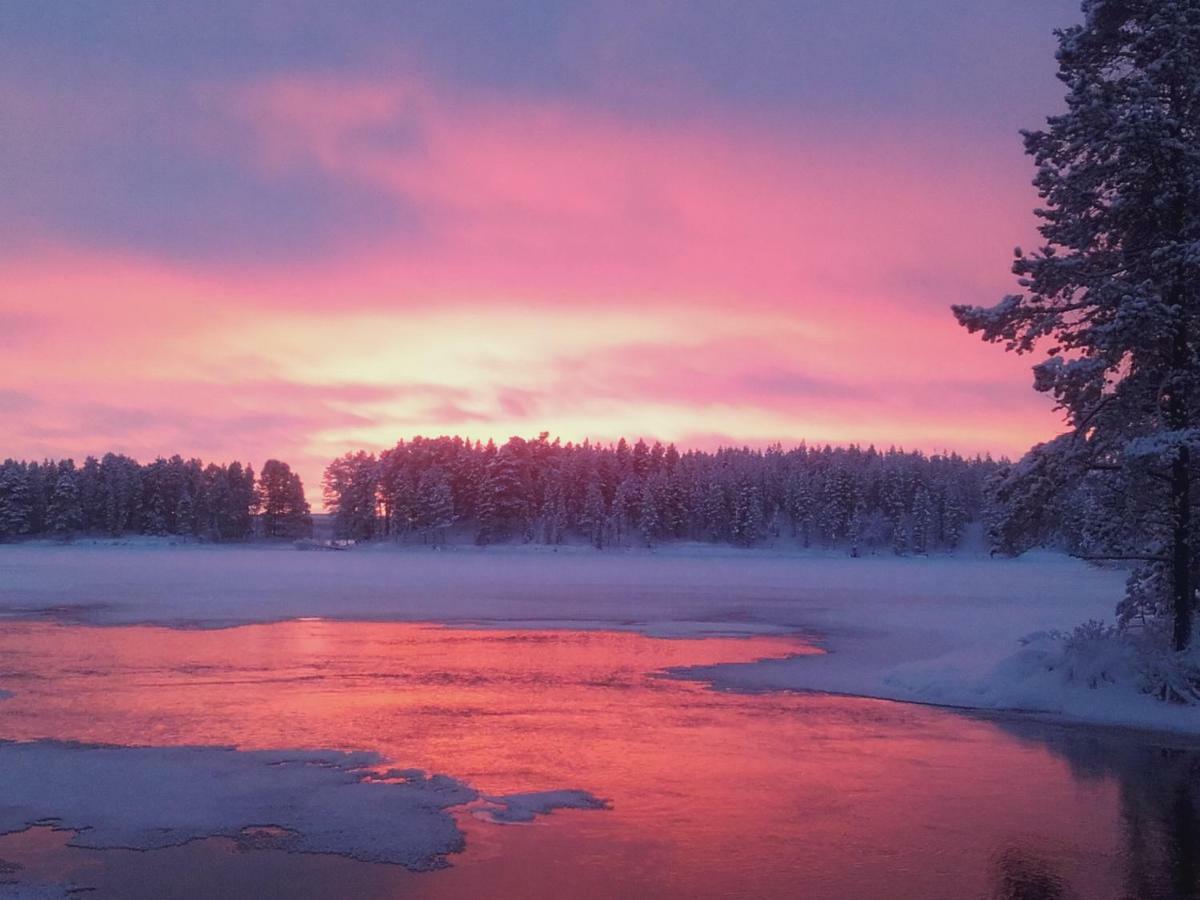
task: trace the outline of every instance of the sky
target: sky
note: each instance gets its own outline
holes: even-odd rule
[[[1048,399],[1032,391],[1029,362],[969,336],[950,316],[950,303],[990,304],[1016,288],[1009,270],[1013,246],[1036,240],[1032,170],[1017,134],[1060,107],[1052,29],[1078,19],[1076,0],[950,3],[942,0],[436,0],[421,2],[289,0],[4,1],[0,19],[0,457],[35,458],[125,452],[144,460],[177,452],[214,461],[284,459],[298,469],[315,501],[324,464],[349,448],[380,449],[417,434],[504,438],[547,431],[568,440],[646,437],[693,447],[834,442],[1015,455],[1062,429]]]

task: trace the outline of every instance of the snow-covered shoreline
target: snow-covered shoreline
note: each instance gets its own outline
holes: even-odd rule
[[[437,551],[358,550],[346,553],[299,553],[260,547],[136,545],[20,545],[0,547],[0,617],[46,618],[100,625],[151,624],[178,627],[216,627],[312,616],[348,620],[426,621],[451,625],[635,630],[654,636],[703,635],[730,636],[793,632],[817,636],[826,654],[688,670],[685,674],[727,689],[822,691],[963,708],[1029,711],[1063,720],[1200,734],[1200,709],[1162,705],[1125,682],[1094,687],[1062,657],[1062,642],[1047,634],[1093,619],[1110,619],[1125,575],[1044,551],[1013,560],[974,555],[923,558],[869,557],[856,560],[833,554],[671,547],[654,552],[599,553],[575,548],[560,553],[509,548]]]

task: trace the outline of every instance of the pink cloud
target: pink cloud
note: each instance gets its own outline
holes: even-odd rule
[[[660,127],[561,104],[440,93],[417,81],[386,85],[299,76],[236,91],[228,101],[230,113],[251,135],[253,162],[278,175],[310,167],[390,193],[419,211],[424,231],[419,240],[384,235],[349,259],[319,260],[303,272],[313,303],[326,303],[352,269],[359,291],[342,294],[342,303],[466,302],[502,293],[522,302],[592,304],[691,303],[808,309],[829,293],[833,304],[866,290],[909,305],[942,306],[958,297],[922,297],[921,275],[961,290],[989,292],[1008,286],[1004,268],[1010,246],[1031,232],[1029,180],[1016,143],[993,154],[957,145],[962,136],[934,124],[922,138],[850,129],[834,134],[797,122],[771,128],[753,119]]]
[[[1055,430],[1054,416],[1030,390],[1027,364],[978,343],[955,325],[946,308],[951,301],[984,302],[1009,290],[1008,249],[1032,230],[1027,174],[1015,146],[990,153],[956,147],[954,130],[934,125],[924,137],[844,130],[832,135],[813,124],[732,120],[670,125],[624,120],[584,107],[446,92],[415,80],[391,84],[303,76],[233,90],[213,88],[205,100],[219,112],[186,134],[202,152],[254,167],[265,178],[293,179],[309,171],[382,194],[416,215],[417,228],[382,230],[347,249],[285,264],[177,264],[53,243],[1,264],[0,323],[17,323],[3,337],[16,405],[0,421],[0,455],[72,455],[118,448],[143,456],[179,452],[258,461],[270,454],[295,459],[313,493],[325,460],[357,444],[381,445],[417,430],[486,429],[480,436],[548,430],[569,439],[641,434],[680,441],[727,433],[736,443],[815,439],[1015,453]],[[437,363],[432,372],[399,365],[417,356]]]

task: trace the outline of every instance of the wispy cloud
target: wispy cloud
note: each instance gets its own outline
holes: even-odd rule
[[[643,434],[674,441],[863,440],[1014,453],[1056,427],[1045,401],[1029,392],[1027,366],[965,336],[946,311],[951,302],[985,302],[1009,290],[1008,249],[1033,232],[1027,165],[1004,131],[1036,121],[1055,92],[1048,50],[1043,70],[1032,64],[1045,26],[1072,4],[1029,4],[1029,17],[918,0],[900,24],[884,0],[860,0],[800,14],[798,4],[765,0],[734,23],[712,5],[555,3],[523,23],[457,2],[359,18],[298,0],[291,30],[244,4],[97,14],[85,4],[15,15],[0,36],[0,285],[0,339],[7,379],[0,401],[0,455],[78,455],[114,448],[144,456],[177,451],[226,458],[292,457],[314,490],[325,458],[357,445],[382,446],[411,433],[471,430],[481,437],[549,431],[573,438]],[[956,47],[983,34],[1006,38],[965,59]],[[850,22],[861,41],[835,43]]]

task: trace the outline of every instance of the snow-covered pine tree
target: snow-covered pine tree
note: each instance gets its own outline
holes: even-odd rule
[[[416,526],[418,515],[416,497],[416,475],[409,470],[397,474],[390,482],[385,501],[389,516],[388,532],[396,541],[402,541]],[[480,506],[482,519],[482,506]]]
[[[75,467],[72,460],[66,460],[59,463],[53,491],[47,509],[47,530],[61,538],[68,538],[82,526],[82,509],[80,504]]]
[[[630,463],[633,473],[640,478],[644,477],[649,470],[650,464],[650,449],[643,438],[638,438],[631,451],[630,458]]]
[[[896,555],[906,555],[910,547],[910,537],[906,478],[900,467],[899,452],[893,449],[886,456],[887,469],[881,487],[881,502],[884,513],[890,525],[893,551]]]
[[[326,508],[334,514],[334,532],[337,537],[358,540],[369,540],[375,536],[377,520],[376,512],[380,481],[380,463],[373,454],[358,450],[358,453],[348,453],[332,462],[325,470],[323,482],[323,495]]]
[[[303,486],[298,475],[292,471],[287,463],[272,459],[264,462],[259,481],[259,485],[262,502],[261,511],[262,530],[265,537],[278,537],[293,538],[311,536],[312,522],[309,505],[305,499]]]
[[[288,513],[285,521],[290,535],[298,537],[312,537],[313,523],[310,506],[305,496],[302,480],[297,473],[291,472],[288,477],[287,495],[288,499]]]
[[[206,533],[209,540],[220,541],[227,537],[230,527],[230,508],[231,494],[227,468],[210,462],[204,469],[204,477],[208,499]]]
[[[416,494],[417,522],[422,531],[425,540],[431,540],[436,544],[440,535],[454,523],[454,514],[453,494],[449,480],[444,470],[437,466],[426,469],[419,479]]]
[[[850,556],[858,558],[861,554],[861,549],[863,545],[868,527],[867,518],[868,514],[865,503],[861,498],[857,503],[849,525],[848,541]]]
[[[142,485],[143,493],[141,505],[142,512],[141,529],[144,533],[161,536],[167,534],[166,501],[163,495],[166,461],[160,457],[150,464],[142,467]]]
[[[99,531],[103,526],[103,503],[99,461],[93,456],[88,456],[77,472],[77,484],[79,491],[83,519],[81,528],[85,531]]]
[[[30,512],[31,504],[26,476],[26,467],[21,463],[12,459],[6,459],[0,466],[0,539],[15,537],[27,533],[30,525]]]
[[[733,542],[743,546],[750,546],[760,539],[765,526],[761,494],[757,485],[747,478],[742,478],[734,488],[732,500],[732,520],[730,526],[730,532]]]
[[[724,486],[720,480],[714,479],[706,487],[703,497],[702,515],[707,539],[717,541],[728,540],[731,522],[730,507]]]
[[[44,464],[34,461],[29,463],[25,470],[26,494],[28,505],[28,532],[32,534],[44,533],[46,529],[46,512],[51,488],[48,477],[49,471],[55,465],[47,459]]]
[[[136,531],[140,523],[142,491],[141,480],[141,468],[134,459],[122,455],[107,453],[101,460],[98,473],[101,487],[103,527],[109,534],[118,535],[131,530]]]
[[[666,448],[663,457],[663,463],[665,468],[668,473],[673,473],[680,462],[681,457],[674,443],[670,443]]]
[[[923,555],[927,554],[932,544],[934,527],[934,509],[928,489],[923,485],[919,485],[914,495],[912,514],[912,549],[914,554]]]
[[[479,542],[486,543],[502,540],[516,534],[528,538],[530,503],[527,472],[528,443],[519,437],[512,437],[499,449],[487,464],[479,490],[480,531]]]
[[[613,542],[621,546],[626,535],[636,527],[640,511],[641,483],[635,476],[629,474],[619,482],[614,493],[609,520],[609,527]]]
[[[227,468],[227,477],[229,486],[228,507],[226,518],[227,532],[223,537],[235,540],[244,540],[253,533],[253,515],[257,511],[259,499],[255,484],[256,481],[252,467],[248,465],[244,467],[237,461],[232,461]]]
[[[588,480],[586,486],[584,503],[580,518],[580,524],[591,543],[598,549],[602,549],[605,541],[606,525],[608,513],[598,475],[593,474]]]
[[[821,499],[820,528],[829,544],[837,544],[846,540],[849,533],[850,522],[857,502],[854,479],[842,464],[826,472]]]
[[[182,534],[195,534],[195,510],[191,491],[185,486],[175,507],[175,517],[177,533]]]
[[[957,485],[951,485],[944,494],[941,510],[941,538],[947,548],[956,549],[961,541],[967,517],[961,490]]]
[[[670,451],[664,459],[665,483],[663,499],[662,524],[662,531],[669,538],[681,538],[686,534],[688,522],[687,495],[687,486],[685,481],[678,473],[668,469],[666,460]]]
[[[546,544],[555,545],[560,544],[566,536],[569,520],[567,505],[567,479],[563,472],[557,469],[548,475],[545,498],[541,516],[543,540]]]
[[[1013,269],[1023,290],[992,307],[955,306],[955,317],[969,330],[1019,353],[1045,352],[1047,358],[1035,366],[1035,388],[1053,395],[1068,420],[1073,438],[1052,446],[1094,472],[1110,471],[1127,479],[1132,490],[1157,498],[1158,516],[1142,520],[1138,545],[1111,549],[1109,554],[1138,558],[1168,576],[1154,581],[1169,589],[1173,646],[1182,651],[1191,641],[1198,551],[1193,516],[1194,451],[1200,436],[1200,180],[1200,5],[1194,0],[1083,0],[1084,23],[1058,32],[1059,77],[1067,87],[1067,111],[1049,118],[1046,129],[1024,133],[1026,149],[1036,162],[1043,246],[1028,256],[1018,248]]]
[[[631,452],[628,443],[623,436],[618,441],[615,450],[615,465],[617,473],[619,479],[623,479],[631,473]]]
[[[811,542],[813,526],[813,497],[806,477],[799,471],[789,477],[786,496],[787,511],[792,521],[794,535],[800,539],[803,547],[808,548]]]
[[[638,528],[646,546],[651,547],[659,536],[662,526],[661,505],[661,498],[664,488],[661,478],[653,476],[643,480],[638,511]],[[639,445],[645,446],[643,442],[639,441]],[[637,453],[635,444],[635,459]]]

